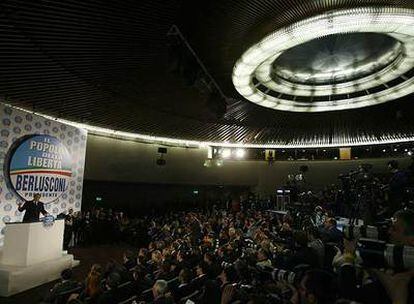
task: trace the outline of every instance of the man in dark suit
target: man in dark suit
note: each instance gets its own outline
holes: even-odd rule
[[[343,237],[343,233],[337,227],[337,223],[335,219],[333,218],[327,218],[325,222],[324,227],[321,231],[321,236],[323,241],[327,243],[327,242],[338,243],[336,244],[342,243]]]
[[[121,277],[118,273],[114,272],[107,277],[105,284],[106,291],[100,295],[97,301],[98,304],[115,304],[120,302],[126,299],[129,295],[128,294],[124,294],[121,292],[123,291],[118,288],[121,284],[122,277],[121,279]]]
[[[28,222],[35,222],[39,221],[39,214],[42,213],[45,217],[48,213],[44,208],[44,204],[40,201],[40,197],[41,197],[39,193],[35,193],[32,201],[27,201],[22,205],[20,202],[18,205],[18,210],[21,212],[25,211],[24,217],[23,218],[23,222],[27,223]]]

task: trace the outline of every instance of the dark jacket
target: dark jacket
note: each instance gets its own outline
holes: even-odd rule
[[[39,221],[39,216],[41,212],[44,216],[48,214],[47,213],[42,202],[34,203],[33,200],[31,201],[27,201],[20,207],[17,209],[21,212],[25,211],[24,217],[23,218],[23,222],[35,222]]]
[[[154,300],[153,304],[174,304],[174,300],[170,297],[161,296]]]
[[[174,296],[177,303],[180,299],[189,295],[196,290],[190,285],[192,284],[183,284],[178,287],[174,293]]]
[[[56,284],[55,285],[50,291],[48,295],[46,296],[44,301],[48,303],[61,303],[66,302],[63,298],[61,302],[59,299],[59,295],[75,289],[80,286],[76,281],[68,280],[67,281],[63,281]],[[65,298],[66,299],[66,301],[69,296],[68,294]]]
[[[123,263],[123,266],[129,271],[135,267],[137,265],[135,260],[127,260],[127,261]]]
[[[122,293],[122,291],[117,288],[116,288],[106,291],[99,296],[97,302],[99,304],[117,304],[122,301],[126,299],[129,296],[127,295]]]
[[[313,249],[308,247],[303,247],[295,251],[290,260],[292,269],[297,265],[304,264],[311,266],[311,268],[317,268],[319,265],[319,260],[317,255]]]
[[[321,231],[321,235],[322,239],[325,243],[330,243],[328,242],[335,243],[342,243],[343,238],[343,234],[339,229],[335,227],[331,227],[330,229],[324,229]]]

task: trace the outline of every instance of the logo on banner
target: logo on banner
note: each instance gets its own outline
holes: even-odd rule
[[[71,168],[72,162],[71,157],[65,145],[59,141],[56,137],[48,135],[32,135],[25,136],[15,142],[9,151],[6,163],[6,174],[9,186],[22,198],[26,200],[32,200],[35,193],[40,193],[42,202],[49,203],[59,198],[68,188],[72,172]]]
[[[42,218],[43,226],[46,228],[53,226],[55,220],[53,216],[52,215],[48,215]]]

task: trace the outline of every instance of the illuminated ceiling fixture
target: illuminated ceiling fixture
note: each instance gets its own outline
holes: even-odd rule
[[[361,7],[357,8],[330,11],[293,24],[272,33],[248,49],[236,63],[233,70],[232,80],[237,91],[248,100],[259,105],[277,110],[297,112],[317,112],[343,110],[376,105],[400,98],[414,92],[414,9],[383,7]],[[301,57],[305,65],[300,62]],[[317,51],[312,52],[316,47]]]
[[[228,148],[224,149],[221,151],[221,154],[222,158],[226,159],[231,157],[231,149],[226,149]]]
[[[52,120],[78,128],[86,129],[89,134],[129,140],[133,140],[147,143],[178,146],[183,147],[205,148],[212,147],[243,148],[276,149],[283,149],[287,148],[291,149],[300,148],[328,148],[351,147],[373,145],[380,145],[401,143],[414,142],[414,135],[384,133],[382,136],[374,135],[358,136],[354,138],[342,137],[333,137],[331,142],[327,140],[316,142],[311,139],[299,141],[295,140],[289,143],[279,141],[265,144],[248,143],[203,141],[181,139],[177,138],[173,138],[121,131],[112,129],[89,125],[51,116],[46,114],[32,111],[5,103],[8,107],[43,117],[43,118]]]
[[[246,151],[243,149],[237,149],[235,153],[236,154],[236,158],[240,159],[245,157]]]

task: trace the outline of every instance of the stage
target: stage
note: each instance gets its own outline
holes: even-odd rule
[[[48,222],[37,222],[25,223],[19,222],[6,224],[4,244],[1,251],[0,260],[0,296],[7,297],[57,279],[60,277],[60,273],[65,269],[77,266],[79,262],[75,260],[73,256],[62,250],[63,245],[64,223],[64,219]]]

